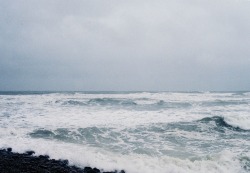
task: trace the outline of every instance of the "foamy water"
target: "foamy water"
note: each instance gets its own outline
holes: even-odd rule
[[[81,167],[88,166],[97,167],[104,170],[124,169],[127,173],[175,173],[184,172],[223,172],[227,173],[250,172],[250,92],[233,92],[227,93],[211,92],[189,92],[185,93],[163,92],[78,92],[59,92],[55,93],[43,92],[1,92],[0,97],[0,148],[12,147],[15,152],[22,152],[33,149],[38,154],[48,154],[51,158],[60,159],[68,159],[70,163]]]

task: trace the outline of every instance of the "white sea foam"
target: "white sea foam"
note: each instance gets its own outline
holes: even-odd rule
[[[250,130],[250,113],[246,113],[248,114],[241,114],[240,116],[234,115],[225,116],[225,118],[224,118],[227,123],[235,127],[238,127],[245,130]]]
[[[188,93],[135,93],[133,94],[76,94],[72,95],[62,94],[34,95],[8,96],[2,96],[0,102],[2,109],[1,114],[7,113],[12,115],[6,121],[11,121],[14,123],[20,121],[21,119],[30,125],[39,126],[80,126],[82,127],[87,126],[111,124],[120,126],[121,125],[136,125],[148,123],[167,122],[190,121],[197,120],[207,116],[221,116],[232,125],[245,129],[250,127],[249,117],[250,107],[249,105],[222,105],[207,107],[202,107],[201,102],[211,102],[215,101],[219,98],[224,101],[233,100],[237,102],[243,99],[242,98],[234,97],[227,98],[228,94],[224,93],[210,93],[206,94]],[[170,108],[155,110],[135,110],[131,111],[131,109],[110,109],[104,106],[89,107],[79,106],[64,106],[60,103],[56,103],[58,100],[61,101],[69,99],[77,99],[88,100],[95,98],[119,98],[134,99],[137,104],[153,104],[161,100],[167,103],[189,103],[193,106],[186,109],[178,108],[180,109],[168,109]],[[148,98],[144,100],[139,100],[142,98]],[[39,117],[39,121],[35,120]],[[67,121],[69,117],[71,121]],[[7,100],[11,98],[13,100]]]
[[[152,93],[148,92],[107,94],[88,94],[80,93],[56,93],[36,95],[0,95],[0,147],[13,147],[14,151],[22,152],[26,150],[35,150],[37,154],[47,154],[56,159],[69,159],[70,163],[82,166],[89,166],[101,168],[107,170],[124,169],[129,173],[178,172],[245,172],[240,159],[243,153],[248,156],[250,148],[248,132],[241,134],[225,127],[218,127],[220,122],[212,121],[208,123],[196,121],[209,117],[223,117],[225,122],[229,125],[250,131],[250,95],[246,93],[242,94],[204,92],[206,93],[174,93],[168,92]],[[48,130],[43,132],[38,134],[37,130]],[[61,132],[60,129],[66,133]]]
[[[192,161],[187,159],[183,160],[166,156],[162,157],[151,157],[146,155],[132,154],[126,155],[122,155],[118,153],[113,153],[94,148],[73,144],[56,142],[52,141],[37,139],[22,139],[18,138],[15,140],[11,139],[6,139],[6,141],[0,141],[0,147],[13,147],[13,152],[24,152],[28,150],[32,149],[36,151],[35,155],[46,154],[55,159],[68,159],[71,164],[76,165],[81,167],[88,166],[97,167],[104,170],[108,171],[125,169],[126,172],[131,173],[156,173],[160,172],[167,173],[191,173],[200,172],[204,173],[208,172],[215,173],[228,173],[245,172],[241,164],[235,155],[231,152],[227,151],[223,151],[217,154],[209,156],[199,159]]]

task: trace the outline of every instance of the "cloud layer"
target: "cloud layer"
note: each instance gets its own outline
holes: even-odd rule
[[[20,0],[8,1],[0,0],[0,90],[176,90],[250,90],[250,84],[250,21],[250,1],[244,0],[158,0],[154,1],[146,0],[75,0],[69,1],[56,0],[52,1],[46,0]]]

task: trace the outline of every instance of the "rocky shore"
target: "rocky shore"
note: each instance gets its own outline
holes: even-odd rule
[[[21,153],[14,153],[11,148],[6,148],[8,149],[1,149],[0,152],[0,172],[9,173],[125,173],[125,171],[119,171],[107,172],[94,168],[89,167],[81,168],[75,166],[71,166],[68,164],[68,160],[59,160],[51,159],[46,155],[34,156],[35,151],[28,151],[24,153],[20,154]]]

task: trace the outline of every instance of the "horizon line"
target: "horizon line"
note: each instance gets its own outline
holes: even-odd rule
[[[0,92],[250,92],[250,90],[0,90]]]

